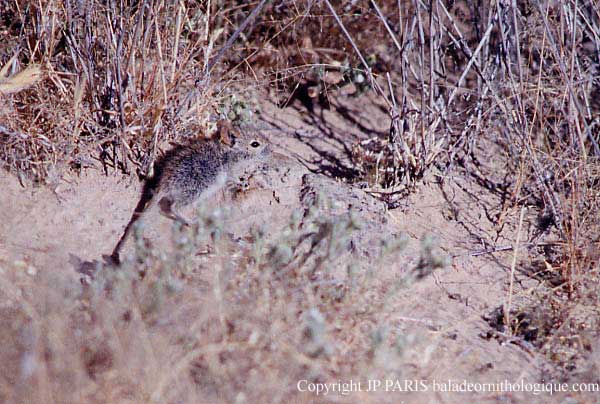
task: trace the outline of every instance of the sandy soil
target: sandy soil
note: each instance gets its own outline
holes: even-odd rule
[[[486,218],[486,211],[498,209],[499,201],[469,179],[449,175],[440,183],[440,176],[429,176],[401,208],[389,211],[372,197],[335,179],[343,177],[350,169],[347,151],[352,141],[385,132],[385,113],[375,106],[370,113],[354,113],[356,106],[339,104],[330,110],[318,110],[316,117],[294,108],[279,110],[267,103],[262,119],[274,127],[268,134],[277,151],[287,156],[276,166],[289,168],[284,179],[281,171],[269,173],[269,189],[258,190],[242,200],[230,201],[233,211],[229,219],[234,231],[242,235],[251,223],[267,222],[269,228],[281,228],[293,210],[301,207],[302,191],[320,189],[343,201],[342,212],[349,205],[361,207],[360,215],[367,224],[355,241],[362,245],[354,257],[361,257],[363,268],[369,265],[369,246],[375,234],[407,233],[411,241],[403,255],[405,262],[390,263],[378,277],[392,277],[404,268],[415,264],[420,239],[427,234],[435,235],[442,249],[451,257],[451,265],[393,295],[382,314],[394,334],[410,336],[401,366],[403,380],[447,380],[489,383],[508,381],[541,382],[547,361],[530,346],[484,337],[491,328],[482,317],[503,304],[506,299],[512,253],[471,255],[495,243],[499,245],[512,244],[515,238],[514,226],[508,225],[498,233]],[[108,254],[120,236],[137,201],[141,187],[137,180],[116,174],[106,176],[99,170],[89,169],[77,176],[67,173],[56,190],[45,188],[23,188],[15,177],[5,174],[0,179],[0,267],[17,261],[31,279],[37,279],[42,271],[50,271],[57,277],[79,285],[79,275],[72,264],[73,255],[83,261],[102,260],[102,254]],[[474,402],[539,402],[541,396],[518,393],[442,393],[429,391],[406,393],[401,396],[383,392],[375,393],[358,392],[339,400],[357,403],[367,397],[385,402]],[[156,215],[149,222],[157,244],[172,224]],[[527,286],[527,281],[516,283],[515,295],[520,295]],[[546,396],[543,402],[564,400],[566,395]],[[320,400],[307,394],[302,399],[310,402]],[[516,217],[519,212],[510,212],[509,216]]]

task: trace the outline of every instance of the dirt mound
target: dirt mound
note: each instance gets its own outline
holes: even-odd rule
[[[496,203],[490,195],[463,193],[460,179],[449,178],[442,184],[431,178],[406,200],[404,208],[388,211],[384,204],[360,189],[322,174],[331,161],[344,161],[344,149],[322,132],[310,130],[299,114],[287,124],[301,129],[275,130],[269,136],[282,154],[261,169],[245,192],[224,192],[204,207],[190,207],[185,214],[203,217],[208,239],[224,241],[213,245],[199,240],[192,255],[182,256],[182,239],[200,238],[199,233],[187,233],[155,212],[149,212],[140,236],[126,247],[125,271],[102,265],[102,255],[111,252],[139,198],[140,184],[134,180],[87,170],[78,178],[65,178],[57,189],[23,189],[14,177],[0,177],[0,259],[3,282],[3,341],[23,341],[1,352],[6,371],[2,375],[3,399],[9,402],[19,398],[79,400],[59,388],[67,383],[79,383],[81,390],[76,393],[87,402],[166,400],[192,396],[200,402],[258,400],[276,392],[278,398],[313,402],[321,399],[297,386],[299,380],[328,382],[363,380],[362,390],[335,400],[385,402],[464,401],[464,393],[434,391],[434,383],[461,383],[540,382],[545,359],[520,339],[497,339],[482,316],[505,303],[510,254],[472,254],[482,249],[476,239],[492,227],[485,220],[485,208]],[[405,386],[398,391],[365,391],[367,380],[422,381],[428,387],[415,392]],[[487,392],[468,395],[477,401],[520,400],[532,393]],[[90,286],[81,285],[77,265],[95,263],[100,272]],[[451,266],[422,273],[418,271],[442,256],[450,258]],[[170,260],[191,269],[174,277],[166,275]],[[268,380],[262,383],[253,369],[259,369]],[[138,279],[133,264],[145,268]],[[305,136],[311,136],[313,149],[307,149]],[[67,363],[76,363],[71,373],[64,370]],[[163,284],[170,293],[156,295]],[[264,256],[256,252],[257,245],[268,251]],[[511,240],[510,228],[502,236]],[[210,221],[222,221],[212,229]]]

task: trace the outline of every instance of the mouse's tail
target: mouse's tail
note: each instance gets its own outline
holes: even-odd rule
[[[120,264],[120,252],[125,244],[134,228],[134,227],[137,222],[150,207],[152,203],[153,199],[152,195],[148,194],[144,194],[138,203],[129,221],[124,230],[123,234],[115,246],[110,256],[111,260],[116,264]]]
[[[141,216],[143,212],[135,212],[132,216],[125,229],[123,234],[115,246],[110,256],[113,262],[120,265],[120,252],[132,231],[134,225]]]

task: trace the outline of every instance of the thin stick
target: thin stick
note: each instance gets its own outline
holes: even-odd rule
[[[520,244],[521,231],[526,207],[522,206],[520,214],[519,223],[516,240],[514,247],[514,252],[512,261],[511,266],[509,287],[507,304],[505,305],[504,312],[504,317],[507,328],[509,334],[512,333],[510,326],[510,313],[512,304],[512,300],[514,283],[514,275],[515,271],[518,252],[519,242]]]
[[[393,110],[393,106],[385,95],[383,90],[375,80],[371,70],[369,66],[363,56],[358,47],[345,27],[331,4],[329,0],[325,0],[325,2],[329,8],[336,21],[342,30],[344,34],[354,49],[362,64],[374,89],[378,92],[387,103],[389,108]]]
[[[403,50],[403,48],[398,41],[395,34],[394,33],[387,22],[386,18],[383,15],[383,14],[375,1],[376,0],[371,0],[371,3],[387,31],[394,44],[400,53],[402,54]],[[399,19],[399,26],[402,27],[401,21],[403,20]]]
[[[210,60],[207,66],[206,72],[209,73],[212,69],[215,64],[221,59],[224,54],[233,44],[237,39],[240,34],[244,31],[247,26],[258,14],[264,6],[268,0],[262,0],[254,9],[252,12],[243,22],[228,40],[224,46],[220,50],[217,55]]]
[[[173,47],[172,62],[170,81],[171,83],[174,81],[177,64],[177,59],[182,23],[182,12],[185,7],[183,3],[180,0],[178,3],[177,10],[175,28],[175,43]]]
[[[166,86],[166,81],[164,67],[164,62],[163,64],[164,59],[162,50],[162,46],[160,38],[159,23],[158,25],[157,15],[154,16],[155,34],[157,43],[157,47],[160,63],[159,61],[160,74],[163,94],[164,104],[166,106],[168,102],[168,98]]]
[[[569,79],[562,56],[557,47],[556,42],[552,33],[546,16],[540,4],[536,3],[544,24],[545,30],[548,35],[548,39],[550,46],[550,50],[554,53],[555,59],[568,90],[570,96],[578,113],[582,116],[584,116],[583,111],[579,102],[573,89],[572,83]],[[590,127],[587,122],[583,120],[587,135],[593,147],[594,152],[596,156],[600,156],[600,146],[594,137]],[[585,149],[581,150],[585,153]]]
[[[492,248],[481,250],[472,251],[466,254],[461,254],[453,255],[453,257],[459,257],[467,255],[470,256],[479,256],[487,254],[490,254],[498,252],[510,251],[514,251],[514,245],[505,245],[503,246],[499,246]],[[562,243],[556,242],[540,242],[538,243],[524,243],[523,246],[529,247],[533,247],[552,246],[559,245]]]

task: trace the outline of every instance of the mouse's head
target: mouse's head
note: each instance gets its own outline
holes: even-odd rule
[[[220,142],[228,146],[237,151],[249,156],[263,157],[270,153],[271,150],[266,138],[257,131],[255,130],[242,130],[233,127],[228,122],[224,123],[219,122],[219,132]]]
[[[245,153],[251,156],[261,157],[265,156],[270,153],[270,149],[269,145],[267,141],[264,137],[257,133],[251,133],[253,134],[244,135],[235,138],[233,148]]]

